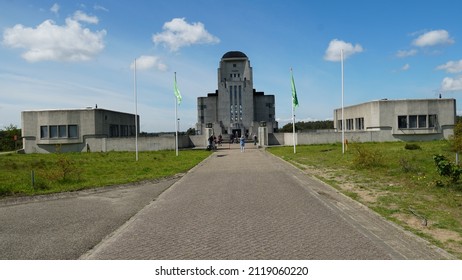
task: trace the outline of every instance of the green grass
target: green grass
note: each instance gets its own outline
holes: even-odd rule
[[[404,142],[376,143],[350,143],[347,153],[343,154],[341,144],[298,146],[296,155],[291,147],[271,147],[268,151],[294,164],[308,173],[312,174],[341,191],[346,195],[362,203],[388,219],[397,223],[452,253],[462,259],[462,186],[453,184],[438,175],[433,158],[434,154],[443,154],[449,159],[454,159],[455,155],[451,152],[447,141],[415,142],[421,149],[406,149]],[[428,220],[427,226],[423,226],[419,223],[421,219],[415,216],[409,209],[411,209]],[[445,182],[445,187],[439,187],[435,185],[438,180]]]
[[[210,152],[201,150],[186,150],[180,152],[178,158],[173,151],[139,152],[139,162],[135,162],[135,152],[81,153],[41,154],[6,154],[0,155],[0,197],[23,195],[33,195],[72,191],[104,186],[131,183],[146,180],[152,180],[167,177],[186,172],[211,154]],[[35,183],[32,187],[32,170],[35,175]]]

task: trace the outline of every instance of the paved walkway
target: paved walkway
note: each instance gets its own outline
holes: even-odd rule
[[[256,149],[250,144],[245,152],[241,153],[237,145],[218,151],[188,173],[131,219],[92,250],[80,258],[85,259],[344,259],[446,259],[452,256],[386,221],[361,205],[340,194],[330,187],[310,177],[291,165],[261,150]]]

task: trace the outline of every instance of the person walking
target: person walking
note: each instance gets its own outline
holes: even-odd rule
[[[241,152],[244,152],[245,150],[245,138],[243,134],[240,139],[240,144]]]

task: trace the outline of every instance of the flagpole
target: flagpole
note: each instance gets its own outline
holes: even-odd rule
[[[293,130],[293,138],[294,154],[296,153],[296,145],[295,128],[295,109],[294,98],[293,94],[295,93],[292,93],[292,112]],[[290,72],[291,70],[291,74],[292,84],[293,82],[293,71],[291,67]],[[294,90],[293,88],[292,90]]]
[[[175,129],[176,133],[175,140],[175,144],[176,156],[178,156],[178,114],[177,110],[178,104],[178,98],[175,94]],[[176,84],[176,72],[174,72],[174,76],[175,82]]]
[[[344,56],[343,49],[341,49],[341,78],[342,96],[342,110],[341,114],[342,128],[342,154],[346,153],[345,152],[345,131],[344,112]]]
[[[295,110],[293,102],[292,105],[292,113],[293,129],[293,139],[294,151],[294,155],[296,152],[296,144],[295,139],[296,141],[295,134]]]
[[[134,93],[135,111],[135,145],[136,157],[136,161],[138,161],[138,123],[137,104],[137,96],[136,77],[136,58],[134,61]]]

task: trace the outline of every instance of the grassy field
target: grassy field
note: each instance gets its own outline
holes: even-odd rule
[[[139,152],[139,162],[135,162],[135,152],[81,153],[39,154],[0,154],[0,197],[19,195],[32,195],[53,193],[120,184],[163,178],[187,171],[209,156],[210,152],[202,150],[180,151],[178,158],[173,151]],[[34,174],[34,187],[32,183],[32,170]]]
[[[405,148],[405,143],[400,142],[388,143],[351,143],[343,156],[341,144],[298,146],[296,155],[291,147],[271,147],[268,151],[288,161],[336,188],[346,195],[362,203],[388,219],[402,226],[462,259],[462,185],[454,184],[438,175],[433,158],[434,154],[442,154],[451,159],[455,156],[450,150],[448,142],[444,141],[414,143],[421,149],[410,150]],[[209,156],[211,152],[200,150],[181,151],[178,158],[173,151],[141,152],[137,163],[133,152],[38,154],[0,154],[0,197],[23,195],[32,195],[53,193],[157,179],[185,172]],[[35,173],[35,183],[32,187],[31,172]],[[444,183],[437,184],[438,180]]]
[[[353,143],[348,146],[348,150],[343,156],[341,144],[298,146],[296,155],[293,151],[293,147],[275,147],[266,150],[290,162],[336,188],[346,195],[362,203],[388,219],[398,224],[462,259],[462,188],[460,184],[454,184],[450,181],[443,178],[438,174],[433,158],[435,154],[443,154],[449,159],[454,159],[455,155],[450,151],[448,142],[444,141],[414,143],[421,149],[409,150],[404,148],[406,144],[401,142],[387,143]]]

